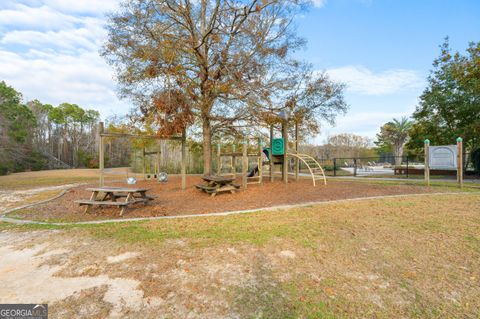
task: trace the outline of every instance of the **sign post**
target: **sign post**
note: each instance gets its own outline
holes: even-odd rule
[[[425,161],[424,166],[424,174],[425,182],[427,186],[430,186],[430,178],[429,159],[429,150],[430,142],[427,138],[424,142]]]
[[[458,185],[461,189],[463,186],[463,141],[461,137],[458,137],[456,141],[457,141],[457,179]]]

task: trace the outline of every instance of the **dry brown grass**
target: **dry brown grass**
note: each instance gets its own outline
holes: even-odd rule
[[[395,199],[373,200],[340,204],[330,204],[286,211],[266,212],[241,216],[216,217],[74,227],[62,227],[63,231],[33,241],[49,243],[49,249],[65,248],[71,251],[66,257],[52,259],[51,263],[64,267],[57,275],[67,277],[107,275],[114,278],[130,278],[138,281],[146,299],[155,301],[141,309],[124,313],[128,317],[153,317],[163,314],[169,317],[202,317],[330,318],[479,318],[480,305],[480,197],[477,193]],[[84,300],[94,314],[103,314],[111,307],[100,300],[101,288],[61,302],[74,308]],[[119,263],[107,264],[106,257],[137,251],[138,256]],[[23,226],[12,230],[28,230],[44,226]],[[52,312],[60,308],[54,305]]]
[[[0,200],[2,203],[0,209],[0,213],[10,209],[26,205],[35,203],[49,199],[54,197],[60,193],[60,190],[56,189],[57,190],[46,190],[38,192],[29,193],[5,192],[0,192]]]
[[[0,176],[0,190],[24,189],[47,186],[76,183],[85,182],[94,182],[99,180],[99,169],[62,169],[60,170],[49,170],[29,172],[14,173],[6,176]],[[116,168],[110,170],[106,177],[107,180],[113,180],[124,179],[126,175],[126,168]]]

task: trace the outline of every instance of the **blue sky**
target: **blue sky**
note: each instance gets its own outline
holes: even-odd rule
[[[380,125],[394,117],[411,114],[417,104],[418,98],[426,84],[426,80],[433,61],[439,54],[438,47],[446,36],[450,36],[450,43],[455,50],[464,51],[470,41],[480,41],[480,1],[454,0],[325,0],[322,6],[311,11],[298,21],[298,32],[308,39],[308,48],[301,56],[314,64],[315,68],[327,70],[333,77],[348,84],[346,97],[350,107],[349,113],[343,118],[339,118],[336,127],[324,127],[322,135],[315,140],[320,143],[326,135],[342,132],[349,132],[374,137]]]
[[[438,47],[448,35],[453,49],[463,51],[470,41],[480,41],[480,0],[315,0],[315,6],[297,19],[298,33],[308,41],[307,49],[297,53],[300,57],[312,63],[317,70],[325,70],[335,79],[347,83],[346,97],[351,109],[345,117],[339,117],[335,127],[324,125],[321,135],[315,138],[314,142],[321,143],[328,135],[345,132],[374,137],[380,125],[392,118],[411,114],[424,87],[433,60],[439,53]],[[128,101],[119,101],[116,96],[112,70],[98,55],[98,51],[105,37],[105,13],[117,9],[117,0],[1,0],[0,5],[0,78],[23,92],[26,100],[36,98],[45,103],[58,104],[65,101],[100,110],[102,115],[125,114],[131,106]]]

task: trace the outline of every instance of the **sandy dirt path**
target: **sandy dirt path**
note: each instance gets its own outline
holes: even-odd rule
[[[33,202],[45,199],[48,197],[53,197],[53,195],[59,193],[63,190],[68,189],[72,187],[79,186],[79,184],[68,184],[66,185],[53,186],[36,188],[24,190],[0,190],[0,214],[12,208],[17,207]]]

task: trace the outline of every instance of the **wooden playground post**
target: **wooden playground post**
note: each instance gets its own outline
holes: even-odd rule
[[[427,186],[430,186],[430,176],[429,157],[429,150],[430,142],[427,138],[424,142],[425,161],[424,162],[424,174],[425,182]]]
[[[270,182],[273,182],[274,180],[274,171],[273,152],[273,129],[274,131],[273,125],[270,125],[270,148],[269,152],[270,176]]]
[[[144,146],[143,151],[143,166],[142,168],[143,180],[146,180],[146,151]]]
[[[129,138],[138,139],[145,140],[143,139],[166,140],[181,140],[182,144],[182,189],[186,189],[186,155],[185,151],[186,139],[186,133],[185,129],[182,133],[182,136],[174,136],[166,137],[154,135],[148,135],[124,133],[117,133],[105,132],[104,123],[100,122],[98,127],[99,143],[99,152],[100,186],[104,186],[104,168],[105,150],[104,139],[105,137],[114,138]],[[156,154],[159,159],[159,152],[146,152],[145,146],[143,149],[143,163],[142,167],[143,179],[146,180],[146,155]],[[152,166],[149,161],[150,175]],[[161,163],[157,163],[158,171]],[[136,156],[134,159],[136,163]]]
[[[221,146],[218,142],[217,145],[217,165],[216,169],[217,171],[217,175],[220,175],[221,173]]]
[[[258,169],[259,183],[262,184],[263,177],[263,173],[262,168],[263,167],[262,142],[261,138],[258,138],[258,153],[259,151],[258,157]]]
[[[236,177],[236,158],[235,154],[236,152],[236,146],[234,143],[232,146],[232,163],[231,172],[233,175],[235,179]]]
[[[104,138],[102,134],[104,133],[104,123],[100,121],[98,130],[99,132],[99,162],[100,176],[99,183],[100,187],[104,186]]]
[[[295,151],[298,155],[298,142],[299,134],[298,121],[296,121],[295,124]],[[297,157],[295,157],[295,180],[298,181],[299,175],[299,161]]]
[[[158,144],[158,148],[156,156],[157,156],[156,171],[155,173],[157,178],[158,179],[160,171],[160,167],[161,161],[160,154],[161,142],[159,139]]]
[[[457,141],[457,178],[458,186],[463,189],[463,141],[461,137],[458,137],[456,141]]]
[[[248,146],[248,142],[245,138],[243,141],[242,160],[242,189],[244,189],[244,191],[247,187],[247,180],[248,160],[247,152]]]
[[[185,128],[182,132],[181,149],[181,165],[182,185],[182,190],[185,190],[186,188],[186,133]]]
[[[287,120],[283,120],[282,125],[282,136],[284,140],[284,152],[283,157],[282,174],[282,178],[285,183],[288,183],[288,159],[287,155],[288,145],[288,129],[287,124],[288,124]]]

